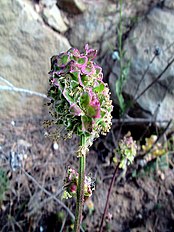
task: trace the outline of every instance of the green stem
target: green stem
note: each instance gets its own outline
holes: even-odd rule
[[[118,44],[119,52],[120,54],[119,53],[120,57],[120,64],[122,61],[123,56],[122,41],[123,34],[122,27],[122,0],[120,0],[120,13],[119,11],[120,15],[119,29],[118,38]]]
[[[84,202],[84,185],[85,175],[85,171],[86,155],[82,155],[79,159],[79,174],[77,190],[77,197],[76,208],[75,221],[74,230],[75,232],[79,232],[80,230],[80,226],[82,219],[82,214]],[[85,144],[86,139],[85,136],[82,136],[81,139],[81,146],[84,146]]]

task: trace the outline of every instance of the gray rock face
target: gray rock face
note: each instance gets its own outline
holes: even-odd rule
[[[87,43],[91,44],[96,47],[95,48],[99,49],[101,54],[105,53],[109,48],[111,50],[115,43],[116,39],[116,26],[118,23],[119,19],[119,15],[120,14],[116,13],[116,8],[115,4],[108,3],[107,1],[102,1],[96,4],[94,3],[88,4],[88,9],[81,17],[77,17],[74,22],[72,26],[68,36],[70,42],[74,47],[78,46],[78,48],[83,49],[85,43],[86,44]]]
[[[40,0],[39,3],[40,3],[44,6],[48,7],[52,7],[52,6],[56,5],[57,0]]]
[[[165,0],[164,5],[166,7],[170,9],[174,9],[174,1],[172,0]]]
[[[62,8],[65,11],[72,14],[78,14],[83,13],[86,9],[86,5],[85,7],[84,1],[80,0],[57,0],[57,2],[58,6]]]
[[[53,55],[70,48],[70,45],[67,39],[51,30],[43,24],[41,18],[35,12],[29,3],[22,0],[1,0],[0,3],[0,75],[8,80],[13,84],[18,87],[24,88],[43,93],[47,92],[48,76],[48,72],[50,68],[50,57]],[[17,93],[0,91],[0,118],[6,118],[15,117],[23,115],[31,115],[41,113],[43,99],[38,97],[22,95]],[[1,81],[0,85],[5,85]]]
[[[48,8],[44,8],[43,11],[43,18],[48,25],[54,29],[59,32],[63,32],[67,31],[68,28],[64,22],[59,9],[56,5],[51,6],[53,7]]]
[[[146,88],[147,88],[164,69],[173,56],[174,54],[174,48],[173,44],[174,34],[174,29],[173,25],[174,19],[174,11],[163,9],[158,8],[154,8],[148,15],[147,17],[142,20],[132,32],[126,42],[124,48],[126,51],[127,56],[131,61],[131,67],[127,82],[124,87],[124,92],[129,95],[135,98]],[[150,114],[148,115],[153,115],[156,111],[158,107],[157,115],[157,119],[162,120],[169,119],[173,118],[174,112],[174,64],[172,64],[162,77],[139,98],[137,100],[140,106]],[[115,87],[115,81],[118,74],[118,69],[115,64],[113,69],[113,73],[110,77],[110,85]],[[160,55],[156,57],[151,64],[150,61],[154,55],[154,51],[156,52],[160,51]],[[149,65],[149,70],[143,78],[142,77],[146,70]],[[138,91],[137,88],[138,84],[139,86]]]

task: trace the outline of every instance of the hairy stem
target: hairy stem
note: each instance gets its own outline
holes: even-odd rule
[[[76,208],[75,221],[74,230],[75,232],[79,232],[80,230],[80,226],[82,218],[82,214],[84,202],[84,187],[85,173],[85,169],[86,157],[87,156],[83,155],[79,158],[79,174],[77,190],[77,197]],[[81,139],[81,145],[82,147],[85,143],[85,136],[82,136]]]
[[[106,202],[104,211],[101,222],[100,227],[100,228],[99,232],[102,232],[103,230],[104,223],[108,209],[109,205],[109,200],[112,190],[116,177],[118,168],[119,168],[119,164],[121,163],[118,163],[115,169],[111,182],[109,188]]]

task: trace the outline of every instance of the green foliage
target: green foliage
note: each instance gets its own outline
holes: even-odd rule
[[[146,176],[152,176],[156,175],[157,171],[160,173],[165,170],[169,168],[168,158],[167,157],[166,158],[167,154],[160,157],[157,157],[157,158],[150,161],[141,169],[139,170],[134,170],[132,173],[132,177],[136,178]]]
[[[125,102],[125,100],[122,93],[123,91],[123,87],[127,79],[129,71],[130,65],[130,60],[126,61],[125,60],[126,51],[123,50],[122,43],[123,32],[122,31],[122,0],[120,0],[120,22],[118,32],[118,49],[119,55],[118,60],[120,68],[120,74],[116,82],[116,95],[118,99],[118,101],[120,108],[120,113],[122,116],[125,112],[127,107],[127,105]]]
[[[77,188],[79,181],[79,176],[78,172],[74,169],[69,167],[67,173],[67,175],[64,181],[64,191],[62,197],[62,199],[67,199],[78,196],[77,195]],[[92,184],[93,182],[90,176],[85,176],[84,183],[84,197],[85,201],[91,197],[92,195],[92,191],[94,190],[94,186]]]
[[[49,133],[48,131],[49,136],[55,140],[59,137],[67,138],[71,138],[73,134],[86,137],[86,142],[84,145],[84,153],[86,153],[93,142],[101,134],[105,135],[110,130],[112,117],[111,113],[113,109],[112,102],[110,98],[109,90],[107,84],[103,82],[103,77],[102,68],[93,61],[96,57],[97,51],[89,48],[86,44],[84,53],[82,53],[76,48],[72,48],[65,52],[51,58],[51,68],[49,81],[50,87],[48,92],[48,96],[50,100],[48,104],[52,118],[53,119],[44,125],[47,126],[53,126],[56,131]],[[82,153],[78,151],[78,155],[82,155]]]
[[[144,156],[142,160],[141,159],[142,164],[142,168],[139,170],[134,170],[132,174],[132,177],[135,177],[153,175],[158,173],[158,174],[165,170],[169,168],[169,161],[172,160],[173,152],[173,138],[172,136],[164,143],[157,142],[158,138],[157,135],[152,134],[149,138],[145,138],[145,144],[141,146],[142,151],[144,154]]]
[[[145,145],[142,145],[142,150],[147,153],[146,156],[146,160],[151,160],[153,158],[164,155],[165,153],[166,155],[167,150],[164,145],[163,146],[160,142],[156,142],[158,138],[157,135],[152,135],[148,138],[145,138],[145,143],[146,141]]]
[[[123,91],[123,87],[125,82],[126,82],[129,71],[130,63],[130,61],[126,62],[124,66],[122,66],[122,62],[120,62],[120,75],[117,81],[116,82],[116,93],[118,100],[119,105],[120,107],[120,111],[121,109],[120,113],[122,116],[125,112],[127,107],[127,103],[126,105],[125,100],[122,93]],[[120,58],[122,59],[125,57]]]
[[[130,133],[128,133],[128,134],[124,136],[123,140],[120,140],[119,144],[118,145],[118,153],[120,156],[119,161],[120,159],[120,163],[119,168],[126,169],[127,165],[131,164],[133,162],[135,155],[136,157],[137,147],[136,143],[132,138]]]
[[[7,191],[9,184],[8,178],[5,172],[1,169],[0,170],[0,203],[4,200],[6,191]]]

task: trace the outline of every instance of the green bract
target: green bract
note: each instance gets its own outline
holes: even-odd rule
[[[130,133],[128,131],[128,134],[124,136],[123,140],[120,140],[119,144],[118,145],[118,152],[120,155],[120,163],[119,168],[125,169],[127,165],[131,164],[133,161],[136,155],[137,146],[135,141],[133,139]]]
[[[72,168],[68,168],[67,176],[64,181],[64,191],[62,197],[62,199],[66,199],[74,197],[76,197],[77,191],[77,187],[79,179],[79,175],[77,171],[76,170]],[[85,176],[84,183],[84,199],[86,200],[93,195],[92,194],[92,193],[95,188],[94,186],[94,182],[92,180],[89,176]]]
[[[72,137],[73,132],[79,136],[84,135],[86,139],[86,147],[81,148],[81,152],[92,144],[93,140],[98,137],[100,133],[104,134],[109,131],[111,124],[111,114],[113,107],[110,99],[109,90],[106,83],[103,82],[103,76],[101,67],[96,64],[93,60],[96,56],[97,50],[89,49],[87,44],[85,47],[85,53],[80,53],[78,49],[74,48],[69,49],[68,51],[52,57],[51,60],[51,67],[49,83],[50,83],[50,88],[48,92],[48,96],[50,100],[51,113],[53,117],[52,123],[60,127],[55,134],[58,136]]]

